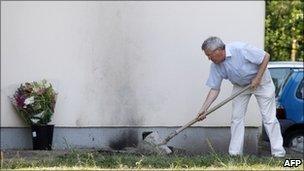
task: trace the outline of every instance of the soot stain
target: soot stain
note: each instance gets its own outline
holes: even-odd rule
[[[138,144],[138,140],[137,131],[131,130],[127,130],[129,131],[124,131],[117,139],[113,140],[111,140],[109,145],[110,147],[111,148],[115,150],[121,150],[125,148],[126,147],[136,147]]]

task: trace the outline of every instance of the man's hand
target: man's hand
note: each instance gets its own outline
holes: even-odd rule
[[[200,110],[198,113],[197,117],[198,121],[201,121],[205,119],[206,117],[206,115],[205,115],[209,107],[217,97],[220,91],[221,90],[214,89],[210,89],[210,90],[207,96],[205,101]]]
[[[262,78],[256,77],[251,81],[251,87],[253,90],[257,90],[255,89],[260,85],[261,79]]]
[[[270,55],[267,53],[266,53],[262,62],[259,67],[259,68],[258,72],[256,76],[251,82],[251,87],[253,90],[257,90],[255,89],[260,85],[261,79],[267,67],[268,61],[269,63]]]
[[[200,110],[197,116],[199,122],[200,121],[201,121],[205,119],[206,117],[205,113],[207,112],[203,110]]]

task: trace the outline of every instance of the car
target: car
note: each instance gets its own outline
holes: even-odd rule
[[[280,123],[283,140],[283,145],[292,149],[299,152],[304,152],[304,108],[303,110],[304,102],[304,81],[303,77],[304,73],[303,68],[303,62],[269,62],[268,67],[276,89],[275,93],[276,95],[276,115]],[[264,127],[262,127],[262,140],[269,141],[266,133],[265,132]]]
[[[277,62],[269,62],[267,67],[268,67],[269,70],[275,86],[276,90],[276,97],[278,96],[280,88],[288,75],[292,69],[303,69],[304,67],[303,62],[297,62],[283,61],[279,61]]]

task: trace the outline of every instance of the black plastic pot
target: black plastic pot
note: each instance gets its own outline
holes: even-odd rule
[[[42,126],[37,125],[33,125],[31,126],[32,134],[33,150],[50,150],[52,149],[52,145],[53,135],[54,125],[40,125]]]

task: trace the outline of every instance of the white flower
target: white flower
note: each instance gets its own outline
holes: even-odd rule
[[[48,80],[43,79],[41,82],[42,86],[43,84],[45,88],[48,88],[52,85],[46,81]]]
[[[31,121],[36,124],[39,120],[40,119],[32,118],[31,117]]]
[[[41,118],[44,112],[43,110],[42,112],[35,115],[35,117]]]
[[[24,104],[27,105],[34,103],[34,96],[30,97],[26,99],[25,98]]]
[[[50,83],[46,82],[45,84],[45,88],[48,88],[52,85]]]
[[[33,90],[35,93],[39,93],[37,92],[41,89],[38,87],[34,87]]]

